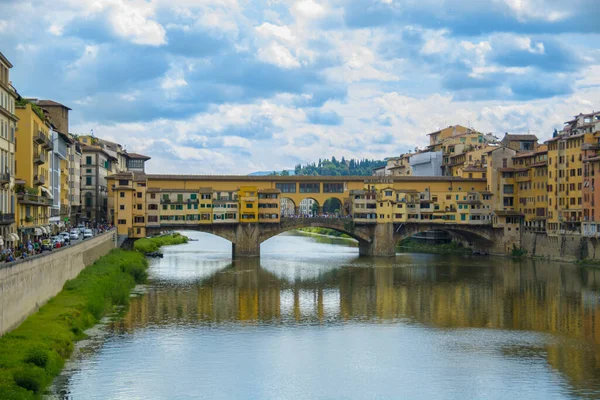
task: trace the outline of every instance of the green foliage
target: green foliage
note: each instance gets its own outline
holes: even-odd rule
[[[518,258],[522,258],[526,256],[528,252],[527,251],[526,249],[519,247],[517,247],[514,243],[511,252],[511,257]]]
[[[331,160],[325,159],[315,163],[304,165],[296,164],[295,171],[295,175],[316,176],[346,176],[350,175],[357,176],[371,176],[373,169],[386,165],[386,162],[382,160],[370,160],[366,159],[360,160],[346,160],[343,158],[339,161],[333,156]]]
[[[85,330],[95,324],[116,305],[122,306],[128,304],[130,290],[135,284],[144,280],[147,262],[144,256],[137,252],[115,249],[86,268],[76,278],[66,282],[61,292],[24,321],[19,327],[0,338],[0,399],[37,399],[60,371],[66,358],[70,356],[74,346],[74,342],[83,338]]]
[[[154,252],[158,251],[160,247],[172,245],[183,244],[188,242],[188,238],[185,236],[178,233],[175,233],[170,235],[166,235],[150,238],[144,238],[136,240],[134,244],[134,248],[135,250],[145,254]]]
[[[15,106],[20,107],[26,107],[27,104],[30,104],[33,111],[43,122],[46,118],[45,115],[41,108],[40,108],[35,104],[24,98],[20,98],[15,102]]]
[[[49,354],[47,350],[43,348],[39,347],[34,347],[28,352],[24,360],[25,363],[29,363],[37,366],[41,368],[45,368],[48,362],[49,358]]]
[[[14,189],[15,193],[19,194],[24,193],[22,194],[37,195],[39,193],[37,188],[31,188],[31,187],[20,184],[14,187]]]
[[[346,234],[333,229],[318,227],[309,227],[305,228],[300,228],[299,230],[303,232],[311,233],[330,236],[345,238],[351,238],[350,236]]]

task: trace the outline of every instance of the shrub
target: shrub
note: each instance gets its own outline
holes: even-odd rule
[[[42,368],[35,366],[31,366],[29,367],[23,367],[16,371],[13,376],[16,384],[21,387],[27,390],[33,391],[35,393],[39,393],[46,384],[46,376],[45,372]]]
[[[159,236],[151,238],[144,238],[136,240],[134,244],[134,250],[141,252],[145,254],[154,252],[158,251],[160,247],[172,245],[183,244],[188,242],[188,238],[185,236],[178,233],[173,233],[175,234]]]
[[[41,368],[45,368],[47,364],[49,359],[49,355],[47,350],[41,347],[37,346],[30,349],[26,355],[24,362],[32,364],[37,366]]]

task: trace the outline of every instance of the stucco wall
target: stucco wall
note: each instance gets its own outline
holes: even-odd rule
[[[86,267],[115,247],[115,231],[102,234],[78,244],[54,250],[51,254],[48,253],[10,264],[0,264],[0,335],[15,327],[60,291],[66,281],[75,277]]]

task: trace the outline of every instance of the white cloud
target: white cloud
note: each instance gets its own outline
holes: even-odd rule
[[[115,4],[110,11],[110,21],[117,34],[130,39],[134,43],[144,45],[149,45],[158,46],[166,43],[166,36],[165,29],[158,23],[150,18],[155,14],[151,3],[141,1],[123,1],[119,4]]]
[[[315,18],[319,18],[325,15],[326,11],[324,6],[318,3],[313,0],[302,0],[294,3],[291,9],[293,14],[300,16],[300,17],[312,19]]]
[[[167,76],[162,80],[161,87],[161,88],[165,90],[169,90],[181,87],[187,86],[187,81],[183,78],[179,78]]]
[[[266,22],[255,28],[257,32],[261,35],[265,37],[277,38],[286,41],[294,41],[296,38],[292,33],[289,27],[285,26],[280,26],[272,24]]]
[[[64,28],[64,26],[60,24],[53,24],[49,27],[48,31],[52,34],[56,36],[62,36]]]
[[[300,63],[291,53],[289,49],[277,43],[273,42],[265,48],[258,49],[257,56],[261,61],[276,65],[282,68],[289,69],[296,68],[300,67]]]

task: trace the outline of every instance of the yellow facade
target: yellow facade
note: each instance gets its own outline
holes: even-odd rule
[[[49,196],[51,192],[49,171],[50,159],[49,153],[53,146],[51,138],[50,125],[42,110],[28,102],[24,102],[16,107],[16,114],[19,119],[18,142],[16,153],[16,166],[15,181],[17,189],[17,198],[16,219],[18,232],[22,238],[36,236],[47,232],[52,201]]]
[[[240,222],[245,223],[249,223],[258,222],[258,188],[255,186],[240,186],[238,193],[239,200],[240,204]]]
[[[12,87],[10,79],[10,70],[13,66],[0,51],[0,246],[11,247],[15,246],[19,240],[16,229],[15,216],[16,201],[14,192],[15,186],[15,160],[16,130],[18,119],[15,113],[15,103],[17,96],[15,89]]]
[[[548,141],[548,209],[547,230],[548,234],[571,233],[580,233],[583,218],[582,195],[583,178],[582,145],[595,143],[594,136],[591,132],[573,135],[560,135]]]
[[[548,190],[547,186],[548,178],[548,169],[547,164],[548,158],[547,146],[540,146],[536,151],[524,153],[519,153],[513,157],[513,164],[515,168],[515,184],[518,196],[518,211],[524,215],[524,223],[525,227],[535,231],[539,230],[542,231],[546,229],[545,221],[547,216],[548,200]]]

